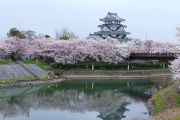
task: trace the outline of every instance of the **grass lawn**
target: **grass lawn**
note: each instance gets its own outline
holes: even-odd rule
[[[179,109],[180,107],[180,94],[177,93],[173,91],[169,91],[168,95],[172,97],[172,98],[176,103],[176,105]]]
[[[2,83],[6,83],[6,84],[10,83],[14,81],[18,81],[22,80],[25,81],[23,80],[28,81],[35,80],[37,78],[31,77],[28,77],[24,78],[16,78],[4,79],[0,79],[0,85]],[[44,78],[40,78],[40,80],[44,80],[44,81],[49,79],[46,77]]]
[[[25,78],[16,78],[4,79],[0,79],[0,83],[10,83],[14,81],[23,80],[27,80],[27,81],[36,79],[33,77],[27,77]]]
[[[165,111],[166,105],[165,101],[161,95],[161,93],[157,93],[155,96],[155,114],[157,114],[163,111],[164,109]]]

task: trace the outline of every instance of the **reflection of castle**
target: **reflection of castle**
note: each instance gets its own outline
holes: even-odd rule
[[[125,111],[128,111],[128,109],[126,109],[126,106],[131,103],[125,102],[123,104],[122,103],[120,107],[119,105],[119,108],[115,110],[110,113],[100,113],[100,115],[98,117],[102,118],[104,120],[122,120],[120,119],[127,117],[125,116],[124,115]]]
[[[102,86],[98,87],[98,84],[95,84],[93,89],[86,91],[86,88],[80,90],[74,89],[78,87],[76,86],[71,86],[71,88],[65,89],[65,86],[62,90],[61,87],[63,86],[62,83],[60,88],[59,84],[58,86],[43,87],[21,88],[14,88],[11,90],[3,90],[4,94],[4,96],[9,95],[10,95],[10,97],[0,98],[0,111],[4,116],[5,117],[12,117],[20,115],[24,115],[28,116],[29,114],[30,108],[37,109],[41,109],[45,110],[48,109],[52,109],[67,110],[72,112],[76,112],[95,111],[100,113],[98,117],[104,120],[114,120],[119,119],[124,117],[124,112],[127,111],[126,106],[130,102],[128,98],[129,98],[129,94],[133,94],[127,91],[134,91],[139,94],[134,94],[134,98],[138,101],[141,101],[145,94],[152,86],[145,86],[141,85],[141,86],[137,85],[133,87],[130,85],[123,84],[122,86],[117,84],[113,85],[111,84],[103,85],[104,88],[102,89]],[[97,89],[101,88],[101,90],[96,90],[96,86],[98,88]],[[14,94],[17,93],[13,91],[18,91],[18,94]],[[135,97],[135,96],[141,95],[139,96],[141,97]],[[132,88],[134,89],[129,89]]]

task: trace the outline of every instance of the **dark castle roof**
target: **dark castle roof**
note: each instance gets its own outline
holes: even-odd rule
[[[104,18],[99,20],[105,22],[101,25],[98,25],[98,28],[99,26],[101,30],[97,32],[95,32],[92,34],[90,34],[88,38],[97,39],[103,39],[110,38],[117,39],[121,42],[126,42],[130,40],[132,40],[127,37],[128,34],[129,36],[130,32],[126,32],[125,29],[127,26],[120,23],[123,21],[125,21],[125,19],[120,18],[116,13],[112,13],[108,12],[107,16]]]
[[[104,18],[100,19],[100,21],[105,21],[103,22],[110,21],[121,21],[119,22],[124,21],[126,20],[121,18],[116,14],[118,13],[112,13],[108,12],[107,16]]]

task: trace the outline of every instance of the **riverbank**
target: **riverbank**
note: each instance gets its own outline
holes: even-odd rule
[[[0,83],[0,88],[3,88],[16,87],[30,86],[34,86],[46,84],[58,83],[64,81],[64,79],[55,79],[51,80],[21,80],[15,81],[8,83]]]
[[[147,78],[162,77],[164,76],[169,77],[171,75],[169,70],[168,69],[164,69],[158,70],[152,69],[154,70],[114,70],[92,70],[75,70],[63,71],[61,75],[61,77],[65,78],[66,80],[81,79],[87,79],[85,80],[92,79],[112,79],[110,78],[119,79],[132,79]]]
[[[150,110],[154,117],[153,117],[149,120],[180,120],[180,94],[177,93],[175,88],[177,87],[174,85],[172,85],[168,87],[162,90],[161,90],[154,95],[153,96],[149,101],[148,104]]]
[[[163,70],[107,70],[109,71],[103,70],[77,70],[62,71],[61,75],[61,79],[58,79],[50,80],[50,82],[49,81],[47,77],[41,78],[42,79],[37,79],[34,77],[18,78],[14,79],[0,80],[0,87],[6,87],[19,86],[36,85],[50,83],[54,83],[60,82],[63,80],[69,80],[73,81],[80,80],[92,80],[101,80],[125,80],[127,79],[138,80],[146,78],[161,78],[166,79],[170,78],[170,74],[169,70],[165,69],[161,69]]]

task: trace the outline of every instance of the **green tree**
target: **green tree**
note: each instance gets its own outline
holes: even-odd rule
[[[79,38],[78,37],[75,33],[71,31],[66,27],[65,27],[59,32],[54,33],[56,34],[56,38],[62,40],[66,40],[75,38]]]
[[[21,33],[23,33],[26,38],[32,40],[36,38],[36,32],[31,30],[26,30],[28,31],[21,31]]]
[[[7,34],[8,37],[17,37],[21,39],[26,38],[24,34],[16,28],[11,28],[9,32]]]
[[[50,35],[45,35],[45,38],[48,39],[50,38]]]

